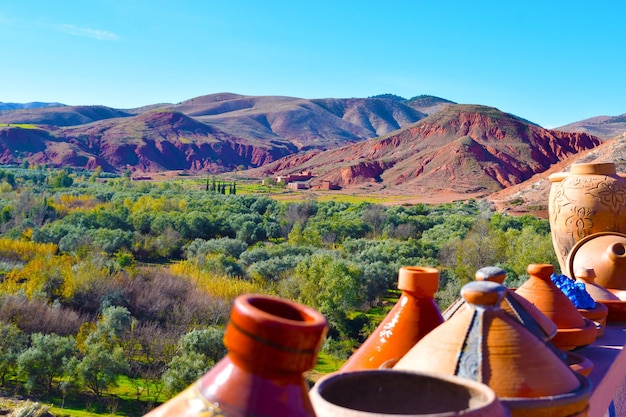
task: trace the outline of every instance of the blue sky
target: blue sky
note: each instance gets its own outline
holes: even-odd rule
[[[461,1],[441,0],[335,1],[171,0],[0,0],[0,102],[56,101],[72,105],[102,104],[120,109],[164,102],[174,103],[202,95],[223,92],[251,95],[280,95],[307,98],[337,98],[360,97],[389,93],[408,98],[426,93],[458,102],[493,106],[549,128],[591,117],[626,113],[626,36],[623,3],[616,1]]]

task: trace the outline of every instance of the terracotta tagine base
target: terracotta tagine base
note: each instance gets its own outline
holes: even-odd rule
[[[491,389],[483,384],[463,378],[433,374],[382,369],[378,369],[326,375],[317,382],[309,393],[317,416],[322,417],[373,417],[412,416],[451,417],[455,416],[472,417],[505,417],[510,415]]]
[[[594,322],[596,326],[597,332],[597,337],[603,336],[607,320],[609,311],[607,306],[600,302],[596,302],[596,307],[593,309],[578,309],[582,316]]]
[[[622,290],[608,289],[612,294],[617,297],[617,300],[604,300],[598,301],[607,306],[608,310],[607,322],[611,323],[620,322],[626,322],[626,291]]]
[[[575,372],[586,377],[590,374],[594,366],[592,361],[583,355],[577,353],[572,351],[564,351],[564,357],[563,359],[568,366]]]

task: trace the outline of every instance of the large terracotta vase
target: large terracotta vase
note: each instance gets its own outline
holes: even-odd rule
[[[582,316],[571,300],[557,287],[551,279],[554,268],[551,264],[530,264],[527,269],[529,278],[516,290],[516,294],[522,296],[533,304],[557,325],[557,333],[551,340],[556,347],[562,350],[571,350],[589,345],[597,338],[597,330],[594,322]]]
[[[566,364],[539,338],[501,308],[502,301],[507,289],[499,284],[487,281],[477,281],[465,285],[462,289],[462,295],[468,305],[423,338],[395,365],[393,369],[432,372],[458,376],[488,384],[514,417],[547,416],[558,417],[584,416],[588,407],[590,384],[586,377],[575,372]]]
[[[164,416],[238,416],[252,416],[283,417],[292,416],[311,417],[315,416],[308,393],[309,389],[303,374],[314,366],[319,349],[326,332],[327,322],[323,315],[309,307],[280,298],[261,295],[243,295],[235,300],[225,334],[224,341],[229,353],[194,384],[147,415],[151,417]]]
[[[587,163],[573,164],[569,173],[557,173],[550,176],[551,185],[548,208],[552,239],[561,270],[564,274],[566,270],[566,259],[569,252],[578,241],[594,233],[607,231],[626,232],[626,178],[616,172],[615,163]]]
[[[444,321],[433,297],[438,288],[439,271],[435,268],[423,267],[403,267],[399,269],[398,280],[398,287],[402,292],[398,301],[379,325],[366,340],[353,354],[340,369],[341,372],[346,372],[387,367],[404,355],[414,344],[433,329]]]
[[[309,393],[316,412],[319,417],[376,417],[409,416],[450,417],[456,416],[471,417],[505,417],[510,415],[509,411],[505,408],[490,388],[483,384],[462,378],[431,373],[401,371],[385,369],[330,374],[320,379]]]

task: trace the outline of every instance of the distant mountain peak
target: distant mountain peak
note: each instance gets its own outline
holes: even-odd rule
[[[400,96],[394,94],[390,94],[389,93],[385,94],[381,94],[369,97],[367,98],[382,99],[388,99],[393,100],[399,102],[403,102],[407,101],[406,99]]]
[[[406,100],[408,103],[412,103],[416,105],[426,107],[444,103],[451,104],[457,104],[454,102],[449,100],[434,96],[430,95],[419,95]]]
[[[9,103],[0,102],[0,111],[5,110],[31,109],[54,107],[59,107],[66,105],[61,103],[55,102],[35,102],[21,103],[17,103],[7,102]]]
[[[200,96],[189,99],[178,103],[180,105],[199,104],[214,103],[242,98],[247,96],[233,93],[223,92],[221,93],[217,93]]]

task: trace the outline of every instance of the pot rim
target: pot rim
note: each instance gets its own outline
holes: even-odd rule
[[[509,417],[511,412],[504,406],[491,387],[483,383],[473,380],[453,375],[449,375],[432,372],[380,368],[378,369],[371,369],[342,373],[337,372],[325,375],[316,382],[309,392],[315,406],[315,400],[320,400],[324,402],[326,407],[338,412],[347,408],[338,405],[325,399],[321,392],[325,386],[338,379],[353,378],[366,378],[372,375],[390,375],[392,376],[401,374],[410,376],[423,377],[429,379],[447,382],[453,385],[466,387],[468,390],[480,395],[480,403],[474,403],[467,408],[464,412],[475,412],[489,409],[493,407],[498,407],[502,409],[501,417]],[[393,414],[393,416],[417,417],[424,416],[449,417],[461,415],[458,411],[444,411],[446,412],[423,414]],[[377,417],[385,417],[392,416],[392,414],[355,410],[360,416]]]
[[[561,394],[539,397],[499,397],[504,405],[511,410],[545,407],[547,404],[552,408],[573,404],[583,401],[587,402],[591,395],[592,385],[590,381],[587,377],[576,372],[572,371],[580,382],[580,386],[574,390]]]

